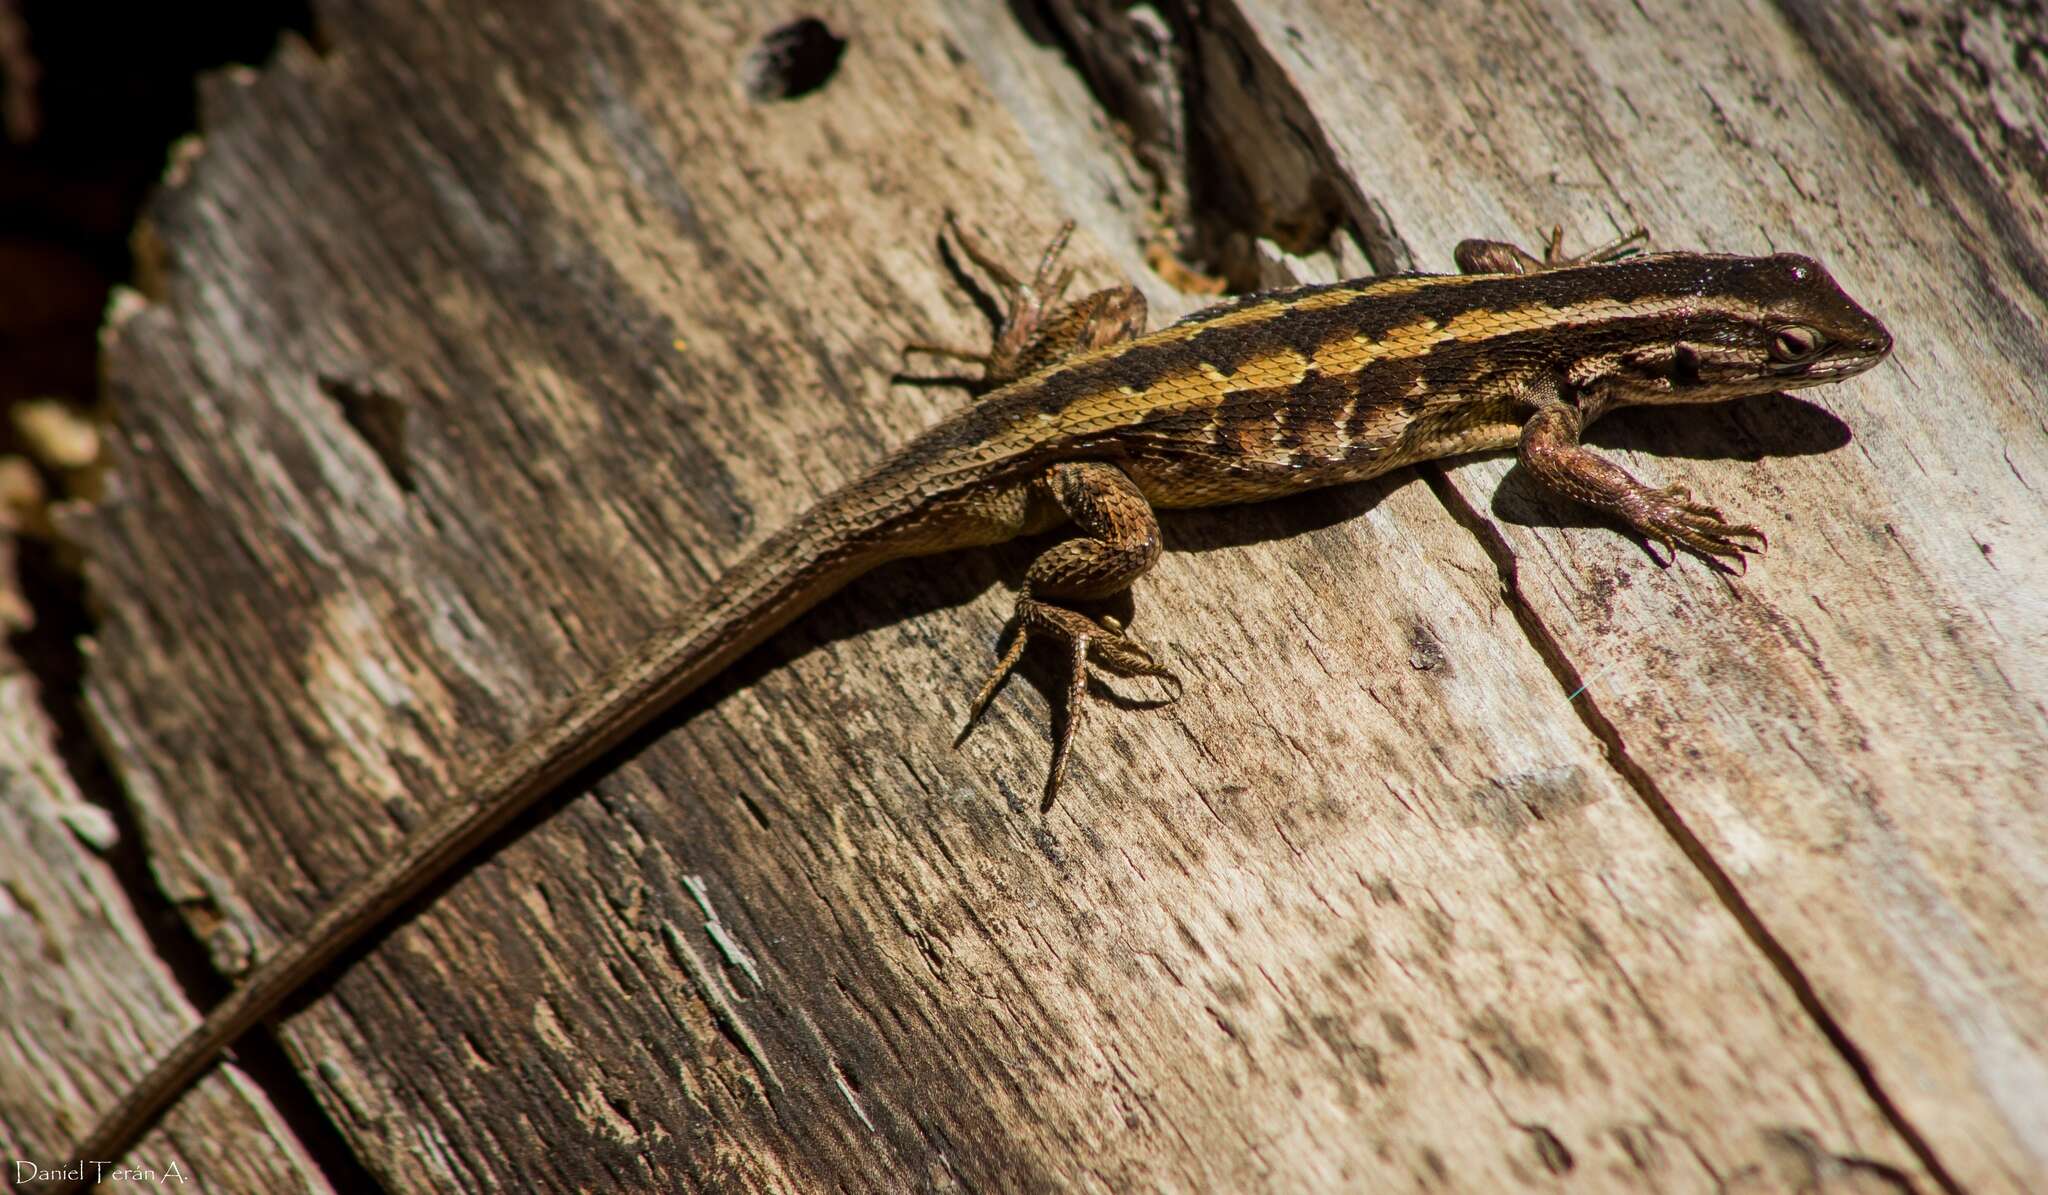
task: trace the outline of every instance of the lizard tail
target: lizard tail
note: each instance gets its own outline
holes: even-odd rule
[[[904,552],[878,533],[873,487],[857,485],[826,499],[793,524],[762,543],[648,637],[644,644],[493,760],[459,795],[376,866],[355,880],[269,956],[100,1118],[72,1155],[81,1159],[118,1159],[228,1046],[262,1021],[327,966],[512,821],[795,618],[865,571]],[[76,1184],[60,1180],[45,1190],[67,1190]]]

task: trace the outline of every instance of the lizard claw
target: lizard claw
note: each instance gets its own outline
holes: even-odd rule
[[[955,742],[956,747],[963,743],[1006,678],[1015,670],[1033,634],[1064,643],[1069,651],[1068,683],[1060,723],[1056,731],[1054,757],[1045,790],[1045,802],[1048,807],[1062,782],[1074,737],[1083,716],[1091,662],[1103,671],[1122,677],[1156,677],[1172,684],[1174,691],[1168,702],[1179,700],[1184,691],[1184,683],[1114,617],[1093,618],[1028,597],[1018,599],[1017,632],[972,703],[967,720]]]
[[[1029,627],[1020,618],[1014,637],[972,702],[966,719],[954,742],[956,748],[965,742],[995,695],[1021,659],[1029,639]]]
[[[1178,701],[1185,691],[1179,676],[1160,663],[1149,647],[1128,632],[1120,620],[1106,614],[1097,621],[1104,634],[1090,639],[1090,654],[1096,663],[1114,675],[1125,677],[1154,677],[1170,682],[1174,687],[1174,692],[1167,702]]]
[[[1075,267],[1059,264],[1076,226],[1072,219],[1064,222],[1047,245],[1029,279],[1020,279],[962,226],[953,210],[945,211],[944,230],[964,254],[993,283],[999,305],[989,349],[981,352],[929,342],[905,344],[903,354],[918,353],[982,366],[984,376],[971,388],[982,394],[1023,377],[1074,352],[1128,338],[1143,332],[1146,313],[1142,295],[1131,287],[1110,288],[1071,302],[1062,302],[1075,277]]]
[[[1732,523],[1719,508],[1692,500],[1688,487],[1677,485],[1645,491],[1645,508],[1634,517],[1637,528],[1648,537],[1662,544],[1674,561],[1679,545],[1708,558],[1733,561],[1737,574],[1745,573],[1748,556],[1768,550],[1768,536],[1755,525]]]
[[[1556,269],[1615,261],[1639,251],[1648,240],[1647,230],[1640,226],[1610,243],[1575,254],[1564,253],[1563,231],[1560,225],[1553,227],[1544,243],[1544,250],[1540,257],[1509,243],[1482,239],[1471,239],[1458,243],[1453,252],[1454,259],[1463,273],[1494,273],[1528,275]]]
[[[1056,731],[1054,757],[1044,792],[1044,807],[1049,808],[1062,782],[1074,737],[1086,707],[1086,688],[1090,660],[1112,674],[1125,677],[1146,676],[1170,680],[1175,687],[1174,701],[1180,696],[1181,683],[1176,674],[1155,659],[1144,645],[1126,633],[1121,622],[1109,616],[1094,622],[1077,613],[1033,601],[1031,614],[1058,625],[1052,634],[1067,639],[1070,647],[1070,665],[1063,720]],[[1095,628],[1092,634],[1080,631],[1084,627]]]
[[[1546,263],[1554,266],[1563,265],[1596,264],[1618,260],[1640,251],[1646,246],[1649,236],[1647,229],[1639,225],[1634,229],[1611,242],[1570,256],[1562,256],[1552,259],[1547,256]],[[1561,252],[1561,238],[1554,233],[1551,245],[1553,252]]]

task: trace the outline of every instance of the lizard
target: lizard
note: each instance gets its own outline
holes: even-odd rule
[[[995,544],[1073,524],[1075,533],[1038,553],[1017,594],[1009,644],[971,705],[963,738],[1034,640],[1064,649],[1069,675],[1045,793],[1050,802],[1067,768],[1090,672],[1178,680],[1120,621],[1072,606],[1127,591],[1163,550],[1155,511],[1256,501],[1369,478],[1422,461],[1511,448],[1539,485],[1605,513],[1676,557],[1680,547],[1710,561],[1746,562],[1768,539],[1676,486],[1653,488],[1580,442],[1586,425],[1617,406],[1707,403],[1839,381],[1877,365],[1892,349],[1891,335],[1810,257],[1641,252],[1643,229],[1592,251],[1567,256],[1555,230],[1540,257],[1506,242],[1468,239],[1454,249],[1458,274],[1397,274],[1246,295],[1148,333],[1145,298],[1128,284],[1062,302],[1074,272],[1057,267],[1073,224],[1061,227],[1028,279],[1015,278],[947,216],[948,227],[1005,298],[987,353],[916,344],[909,349],[980,362],[986,391],[764,540],[633,650],[479,772],[473,783],[269,955],[104,1114],[71,1156],[116,1158],[235,1040],[266,1019],[328,964],[530,807],[853,578],[889,560]]]

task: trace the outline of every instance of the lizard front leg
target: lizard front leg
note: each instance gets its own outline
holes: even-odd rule
[[[1581,409],[1556,397],[1541,403],[1523,427],[1519,442],[1519,460],[1541,482],[1555,491],[1620,518],[1647,538],[1661,543],[1675,556],[1677,544],[1707,556],[1733,558],[1746,564],[1746,554],[1768,545],[1766,535],[1754,525],[1731,523],[1718,508],[1693,501],[1683,485],[1652,489],[1623,469],[1580,443],[1584,420]],[[1755,546],[1743,543],[1744,538],[1757,541]]]
[[[1536,411],[1524,424],[1519,441],[1519,460],[1539,481],[1556,492],[1616,516],[1675,555],[1677,544],[1710,557],[1733,558],[1746,564],[1746,554],[1768,544],[1763,532],[1753,525],[1730,523],[1718,508],[1693,501],[1686,487],[1651,488],[1580,442],[1587,415],[1567,399],[1555,380],[1534,387],[1525,397]],[[1507,242],[1479,239],[1461,241],[1453,255],[1462,272],[1524,275],[1616,260],[1637,250],[1648,236],[1641,226],[1611,243],[1571,256],[1562,251],[1562,227],[1553,228],[1541,259]],[[1753,538],[1758,546],[1742,543]]]
[[[972,727],[1034,636],[1054,640],[1067,648],[1070,666],[1063,719],[1056,734],[1054,759],[1044,793],[1049,804],[1062,781],[1075,732],[1084,713],[1089,661],[1114,675],[1160,677],[1180,686],[1177,678],[1113,618],[1094,619],[1047,599],[1093,600],[1123,592],[1156,562],[1162,548],[1158,524],[1149,502],[1121,469],[1102,461],[1056,463],[1039,482],[1083,533],[1046,549],[1031,565],[1016,606],[1014,639],[973,702],[962,738]]]

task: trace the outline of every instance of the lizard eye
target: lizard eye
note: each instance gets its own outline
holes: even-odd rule
[[[1823,337],[1812,328],[1799,325],[1788,325],[1778,329],[1773,333],[1770,346],[1770,354],[1775,361],[1788,364],[1803,362],[1816,355],[1824,345]]]

